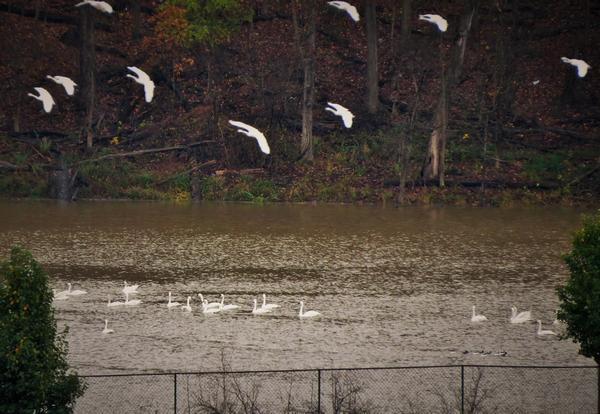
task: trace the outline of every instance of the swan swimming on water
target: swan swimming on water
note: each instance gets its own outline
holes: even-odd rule
[[[316,311],[309,311],[303,312],[304,305],[303,301],[300,301],[300,305],[299,316],[301,318],[308,318],[320,316],[322,314]]]
[[[108,328],[108,321],[109,320],[105,319],[105,326],[102,332],[103,334],[107,334],[114,333],[114,330]]]
[[[538,327],[537,334],[538,336],[551,335],[557,335],[554,331],[548,330],[543,330],[542,328],[542,324],[541,320],[537,320]]]
[[[201,293],[197,293],[200,298],[202,303],[206,302],[206,307],[210,309],[211,308],[218,308],[221,306],[221,302],[214,302],[208,303],[208,300],[205,300],[202,294]]]
[[[472,314],[471,321],[474,322],[480,322],[487,321],[487,318],[483,315],[480,314],[476,314],[475,310],[475,306],[472,306]]]
[[[181,307],[181,310],[187,312],[191,312],[192,310],[192,308],[190,304],[191,298],[191,296],[188,296],[187,299],[187,304]]]
[[[65,291],[57,292],[56,289],[53,289],[53,300],[58,301],[67,300],[69,295],[68,295],[67,291]]]
[[[221,308],[219,307],[208,307],[208,303],[207,300],[203,300],[202,305],[204,314],[213,314],[217,313],[221,311]]]
[[[87,294],[87,291],[81,290],[72,290],[72,285],[71,283],[67,283],[68,287],[67,295],[72,296],[76,296],[80,295]]]
[[[132,300],[129,300],[129,293],[125,293],[126,297],[126,300],[124,304],[127,306],[134,306],[138,305],[142,303],[141,300],[136,299]]]
[[[264,294],[262,295],[263,299],[263,302],[261,307],[264,309],[270,309],[268,310],[274,309],[280,307],[280,305],[276,304],[267,304],[266,301],[266,294]]]
[[[167,307],[169,308],[176,307],[182,305],[178,302],[172,302],[172,298],[171,291],[169,291],[168,294],[168,300]]]
[[[111,299],[109,295],[107,306],[109,307],[113,307],[125,305],[125,304],[126,303],[118,301],[112,302],[111,303]]]
[[[253,300],[254,304],[253,308],[252,313],[256,315],[260,315],[268,313],[270,313],[272,309],[262,308],[263,307],[257,308],[257,302],[256,298]]]
[[[525,311],[518,313],[516,306],[512,306],[511,309],[511,315],[510,322],[515,324],[519,323],[523,323],[531,320],[531,311]]]
[[[224,311],[230,310],[234,310],[239,308],[239,306],[234,304],[229,304],[225,305],[224,302],[224,294],[221,294],[221,300],[219,310]]]

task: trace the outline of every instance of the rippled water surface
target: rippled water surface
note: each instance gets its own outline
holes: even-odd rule
[[[565,281],[568,273],[559,256],[568,250],[572,231],[580,224],[580,210],[553,208],[536,209],[396,208],[335,205],[255,205],[215,204],[185,205],[120,202],[80,202],[69,205],[41,202],[1,201],[0,206],[0,255],[5,258],[12,243],[27,246],[50,273],[52,286],[63,291],[68,281],[89,294],[55,303],[59,326],[69,325],[70,362],[82,374],[120,372],[221,370],[223,358],[231,369],[263,369],[477,363],[492,364],[593,364],[577,354],[577,346],[568,341],[537,337],[535,324],[513,325],[508,322],[511,304],[529,310],[550,329],[558,302],[554,288]],[[120,300],[123,281],[140,284],[140,307],[107,308],[107,296]],[[198,292],[215,302],[223,292],[226,302],[241,305],[241,311],[209,316],[202,315]],[[281,307],[268,316],[251,315],[252,300],[262,294]],[[190,315],[165,306],[169,290],[180,303],[191,295],[193,311]],[[318,310],[324,316],[314,320],[298,320],[299,300],[311,310]],[[471,305],[490,319],[485,324],[470,323]],[[114,335],[102,335],[103,320],[108,319]],[[505,357],[471,353],[479,351],[508,352]]]

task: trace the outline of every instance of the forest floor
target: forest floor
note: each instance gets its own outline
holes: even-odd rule
[[[77,12],[69,1],[47,0],[38,20],[27,6],[0,4],[0,197],[55,197],[54,173],[62,164],[71,171],[76,197],[187,201],[194,195],[203,200],[380,203],[398,203],[400,170],[407,167],[407,186],[402,203],[506,206],[516,204],[596,204],[600,198],[600,75],[600,30],[590,25],[585,11],[564,2],[553,1],[524,7],[519,13],[524,34],[514,48],[515,66],[508,67],[509,81],[499,82],[498,44],[503,28],[491,9],[481,8],[481,19],[469,39],[463,76],[451,100],[444,188],[420,178],[439,90],[438,52],[449,56],[452,34],[441,41],[431,29],[413,21],[414,50],[400,59],[399,94],[391,82],[393,38],[399,34],[391,8],[378,9],[381,111],[375,116],[365,113],[366,29],[326,8],[319,15],[315,125],[315,161],[298,162],[301,119],[302,73],[292,36],[291,17],[284,6],[255,6],[255,18],[217,50],[213,63],[213,93],[208,97],[207,51],[192,52],[165,44],[156,33],[153,1],[144,9],[141,40],[131,37],[132,18],[126,7],[115,4],[115,17],[100,16],[97,23],[98,88],[94,148],[86,149],[80,126],[82,113],[76,99],[60,95],[60,87],[44,80],[47,73],[78,77]],[[134,64],[147,69],[156,83],[156,99],[146,105],[139,86],[125,77],[125,66]],[[226,123],[230,119],[244,120],[265,132],[273,152],[268,156],[261,154],[253,140],[237,133]],[[356,114],[355,126],[349,130],[322,108],[332,95]],[[43,83],[57,98],[57,109],[48,115],[25,92]],[[593,65],[587,77],[570,86],[573,68],[560,62],[560,56],[571,56],[576,52]],[[414,82],[422,72],[415,130],[408,134],[407,126],[415,95]],[[508,84],[512,89],[510,111],[500,114],[496,98]],[[459,2],[437,7],[453,24],[460,18]],[[406,167],[399,164],[399,139],[407,135],[410,157]],[[392,102],[400,107],[400,118],[391,122]],[[591,8],[593,15],[600,15],[600,7]],[[416,13],[428,9],[424,1]]]

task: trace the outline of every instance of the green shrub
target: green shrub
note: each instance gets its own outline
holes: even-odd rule
[[[558,153],[550,153],[552,154],[536,155],[524,164],[524,172],[529,179],[536,181],[561,179],[565,168],[565,155]]]
[[[566,332],[565,336],[580,344],[580,353],[585,356],[594,358],[597,364],[600,364],[600,211],[594,215],[585,217],[582,228],[576,232],[572,244],[572,249],[570,253],[566,254],[563,258],[570,271],[570,277],[564,286],[557,288],[559,298],[561,302],[558,314],[558,319],[566,323]]]
[[[52,305],[53,295],[48,286],[48,277],[29,252],[19,247],[15,247],[11,250],[10,261],[0,264],[0,412],[4,414],[41,412],[48,413],[71,413],[77,396],[82,396],[85,386],[75,374],[68,373],[66,331],[58,335]]]

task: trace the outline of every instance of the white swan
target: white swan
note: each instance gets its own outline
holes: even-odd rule
[[[221,302],[214,302],[208,303],[208,300],[205,300],[202,294],[200,292],[198,295],[203,303],[206,302],[206,307],[210,309],[211,308],[218,308],[221,306]]]
[[[276,304],[267,304],[266,301],[266,294],[263,294],[263,302],[261,307],[265,309],[274,309],[280,307],[280,305]]]
[[[110,4],[104,1],[89,0],[85,0],[75,5],[75,7],[79,7],[84,5],[88,5],[100,11],[108,14],[112,14],[113,13],[113,9]]]
[[[147,73],[140,69],[134,66],[129,66],[126,68],[137,75],[136,76],[129,74],[125,76],[132,78],[135,82],[140,84],[144,86],[145,100],[148,104],[152,101],[154,93],[155,85]]]
[[[480,322],[487,321],[487,318],[483,315],[480,314],[476,314],[475,310],[475,306],[472,306],[472,314],[471,321],[474,322]]]
[[[303,301],[300,301],[300,306],[299,317],[302,318],[308,318],[320,316],[322,314],[316,311],[312,311],[303,312],[304,305]]]
[[[217,313],[221,311],[220,307],[208,307],[208,303],[207,300],[203,300],[202,305],[204,314],[212,314]]]
[[[565,63],[571,64],[577,68],[577,72],[578,76],[582,78],[586,76],[588,71],[591,67],[588,63],[583,60],[577,59],[570,59],[565,57],[561,57],[561,60]]]
[[[71,79],[67,77],[63,76],[55,76],[47,75],[46,77],[56,83],[63,86],[67,95],[71,96],[74,95],[76,83]]]
[[[68,287],[67,295],[72,296],[76,296],[80,295],[87,294],[87,291],[81,290],[72,290],[72,285],[71,283],[67,283]]]
[[[515,324],[519,323],[523,323],[531,320],[531,311],[525,311],[518,313],[516,306],[512,306],[511,309],[511,315],[510,322]]]
[[[134,306],[138,305],[142,303],[141,300],[136,299],[132,300],[129,300],[129,293],[125,293],[126,297],[126,300],[124,304],[127,306]]]
[[[125,303],[119,301],[111,302],[110,296],[109,295],[107,306],[109,307],[113,307],[125,305]]]
[[[221,300],[219,310],[223,311],[232,310],[238,309],[239,307],[238,305],[232,304],[225,305],[224,302],[224,294],[221,294]]]
[[[169,308],[176,307],[182,305],[178,302],[172,302],[172,295],[170,291],[168,293],[168,299],[167,308]]]
[[[351,128],[353,123],[354,115],[346,108],[341,105],[334,103],[328,102],[328,107],[325,108],[326,111],[330,111],[335,115],[341,117],[346,128]]]
[[[358,22],[360,19],[360,17],[356,7],[344,1],[328,1],[329,5],[341,10],[347,12],[350,17],[351,17],[353,21]]]
[[[131,293],[129,294],[139,293],[137,290],[139,286],[138,284],[134,285],[128,285],[128,284],[125,280],[124,282],[124,287],[122,290],[123,293]]]
[[[419,20],[423,20],[436,25],[438,29],[442,32],[443,32],[447,31],[448,25],[447,20],[442,17],[442,16],[434,14],[426,14],[422,15],[419,15]]]
[[[67,300],[69,295],[68,295],[67,291],[65,291],[57,292],[56,289],[53,289],[53,300],[58,301]]]
[[[258,143],[259,147],[262,152],[266,154],[270,154],[270,148],[264,134],[257,129],[247,124],[237,121],[229,120],[229,124],[230,124],[238,128],[237,132],[239,132],[245,135],[256,139]]]
[[[45,113],[50,113],[53,107],[56,103],[51,95],[45,88],[38,87],[33,88],[38,92],[38,96],[28,92],[28,96],[32,97],[42,102]]]
[[[105,326],[102,332],[103,334],[107,334],[114,333],[114,330],[108,328],[108,321],[109,320],[105,319]]]
[[[538,336],[551,335],[557,335],[554,331],[548,330],[543,330],[542,328],[542,324],[541,320],[537,320],[538,327],[537,334]]]
[[[261,308],[263,307],[257,308],[257,302],[256,297],[253,301],[254,305],[253,308],[252,313],[256,315],[260,315],[268,313],[272,312],[271,311],[271,309]]]
[[[191,296],[188,296],[187,299],[187,304],[181,307],[181,310],[187,312],[191,312],[192,310],[192,308],[190,304],[191,298]]]

